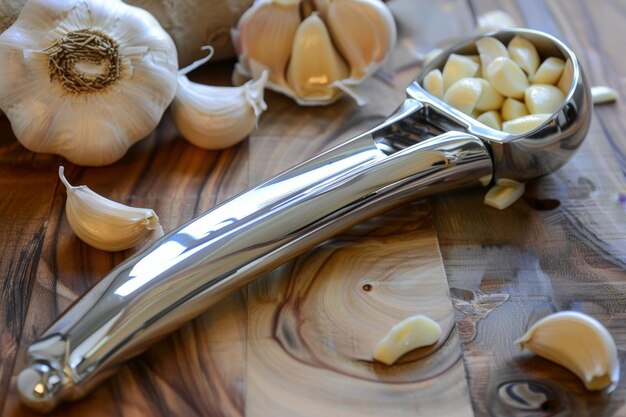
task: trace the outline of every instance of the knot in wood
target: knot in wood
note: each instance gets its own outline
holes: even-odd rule
[[[101,91],[119,80],[121,76],[121,59],[116,42],[108,36],[100,32],[89,29],[82,29],[67,33],[44,51],[48,54],[48,63],[50,74],[50,79],[59,81],[67,91],[74,93],[88,93]],[[97,71],[86,71],[80,68],[81,64],[96,67]]]

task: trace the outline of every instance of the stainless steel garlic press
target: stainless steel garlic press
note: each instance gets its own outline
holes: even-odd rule
[[[423,75],[433,68],[441,68],[450,53],[475,54],[474,38],[454,46],[429,63],[418,78],[407,89],[407,97],[394,114],[377,127],[278,175],[214,208],[170,233],[113,270],[68,310],[28,348],[28,362],[17,378],[17,387],[22,401],[33,408],[48,412],[60,402],[80,398],[117,369],[122,363],[144,351],[153,343],[260,275],[304,251],[366,219],[401,204],[436,193],[489,184],[500,178],[527,181],[552,173],[569,160],[579,147],[588,131],[591,117],[590,92],[575,54],[560,41],[549,35],[532,30],[516,29],[489,34],[506,43],[515,35],[521,35],[534,43],[541,55],[563,57],[573,68],[572,86],[561,107],[541,126],[523,135],[512,135],[488,128],[427,93],[421,86]]]

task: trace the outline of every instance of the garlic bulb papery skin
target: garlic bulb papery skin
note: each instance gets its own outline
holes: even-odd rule
[[[152,209],[130,207],[105,198],[91,190],[86,186],[72,186],[64,176],[64,169],[61,165],[59,169],[59,177],[66,188],[67,196],[65,210],[69,226],[81,240],[92,247],[106,251],[121,251],[135,246],[154,232],[157,237],[163,236],[163,232],[157,216]]]
[[[267,108],[264,98],[264,88],[269,74],[265,70],[258,79],[249,81],[242,86],[234,87],[223,87],[204,85],[190,81],[184,73],[178,75],[178,89],[172,107],[172,116],[177,127],[182,136],[193,144],[201,148],[214,150],[227,148],[240,142],[254,130],[260,116]]]
[[[599,322],[590,316],[577,312],[567,311],[553,314],[538,321],[515,343],[519,343],[522,350],[526,348],[543,357],[567,368],[580,378],[588,390],[613,390],[618,382],[620,374],[620,367],[616,344],[608,330]]]
[[[121,0],[29,0],[13,25],[0,35],[0,109],[7,115],[17,139],[30,151],[58,154],[79,165],[101,166],[112,163],[121,158],[132,144],[147,136],[155,128],[175,94],[178,67],[175,47],[170,37],[150,14],[142,9],[126,5]]]
[[[381,0],[257,0],[244,14],[232,32],[232,36],[239,61],[234,71],[248,78],[258,78],[265,69],[269,72],[268,88],[291,97],[300,105],[324,105],[332,103],[346,93],[362,104],[360,98],[352,91],[352,87],[360,83],[375,72],[384,63],[396,42],[396,28],[392,13]]]

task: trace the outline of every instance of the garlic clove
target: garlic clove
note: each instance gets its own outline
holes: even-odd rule
[[[592,86],[591,91],[592,99],[594,104],[602,104],[615,102],[619,97],[617,91],[607,86]]]
[[[424,77],[423,84],[424,88],[431,94],[436,97],[442,99],[444,94],[443,81],[442,72],[438,69],[433,69]]]
[[[481,94],[475,106],[478,111],[483,111],[498,110],[501,108],[504,98],[487,80],[480,78],[475,78],[481,83],[482,89]]]
[[[403,320],[392,327],[376,346],[373,356],[374,360],[390,365],[394,363],[402,356],[412,350],[422,347],[431,345],[437,342],[441,335],[441,328],[438,323],[423,315],[417,315]]]
[[[488,79],[487,70],[490,64],[497,58],[502,57],[509,58],[508,51],[505,45],[497,39],[492,37],[484,37],[479,39],[475,43],[476,47],[479,53],[483,79]]]
[[[443,68],[442,72],[444,92],[446,91],[456,82],[464,78],[475,76],[479,68],[479,64],[472,59],[463,55],[451,54],[448,58]]]
[[[620,365],[616,345],[610,333],[600,322],[589,316],[578,312],[568,311],[552,314],[538,321],[516,342],[520,344],[521,349],[527,349],[570,370],[580,378],[588,390],[614,389],[618,382],[620,374]]]
[[[550,118],[551,114],[540,114],[533,114],[524,116],[503,122],[502,126],[502,130],[507,133],[514,134],[519,134],[526,133],[536,128],[542,124]]]
[[[517,201],[524,194],[525,188],[525,184],[508,179],[500,179],[495,186],[490,189],[485,196],[484,200],[484,204],[497,209],[502,210],[508,207]]]
[[[519,67],[530,77],[532,77],[538,68],[540,63],[540,58],[538,52],[533,43],[524,38],[516,35],[508,44],[507,49],[511,59],[518,64]]]
[[[503,57],[498,57],[490,63],[487,69],[487,79],[499,93],[507,97],[511,97],[517,99],[523,99],[525,91],[528,87],[528,81],[525,75],[518,65],[509,58]]]
[[[502,130],[502,117],[498,111],[488,111],[483,113],[476,118],[476,120],[482,123],[491,128],[498,130]]]
[[[361,80],[374,72],[392,49],[396,39],[396,29],[394,19],[390,11],[382,2],[376,1],[350,0],[334,0],[328,4],[322,15],[327,24],[335,44],[338,50],[348,63],[350,67],[349,79],[342,81],[349,84]]]
[[[528,88],[525,93],[525,103],[528,109],[531,114],[544,113],[553,113],[563,104],[565,97],[561,90],[552,85],[535,84]]]
[[[530,78],[531,84],[556,84],[560,78],[562,74],[565,63],[561,58],[554,57],[550,57],[545,60],[541,64],[534,75]]]
[[[67,196],[65,211],[70,227],[82,241],[95,248],[107,251],[119,251],[131,248],[139,243],[155,230],[159,235],[163,234],[158,217],[152,209],[130,207],[102,197],[85,186],[72,186],[64,176],[64,167],[60,166],[59,171],[59,177],[66,188]]]
[[[519,27],[516,21],[507,13],[501,10],[493,10],[478,16],[477,21],[477,31],[480,32],[496,31],[498,30]]]
[[[572,61],[569,58],[564,64],[562,73],[557,83],[557,87],[567,96],[572,88],[573,82],[574,70]]]
[[[502,119],[505,121],[507,121],[519,118],[528,115],[529,111],[524,103],[518,100],[511,98],[506,98],[502,105],[501,111]]]
[[[298,28],[294,39],[291,58],[287,71],[287,81],[298,99],[305,99],[299,104],[317,104],[321,102],[330,102],[340,97],[341,91],[333,85],[338,81],[347,78],[349,74],[349,69],[345,61],[335,50],[326,26],[317,13],[313,13],[302,22]]]
[[[444,101],[458,110],[470,116],[481,96],[482,88],[481,82],[476,78],[463,78],[452,85],[444,94]]]
[[[244,85],[236,87],[221,87],[204,85],[190,81],[185,75],[179,75],[177,93],[172,106],[172,115],[176,126],[183,137],[196,146],[206,149],[223,149],[234,145],[241,141],[253,131],[262,112],[267,108],[264,98],[264,90],[268,77],[267,70],[258,79],[249,81]]]
[[[253,78],[260,76],[260,72],[252,70],[252,68],[261,68],[269,70],[269,80],[278,85],[285,85],[285,70],[291,53],[291,49],[297,29],[300,24],[299,1],[287,0],[289,1],[264,1],[258,2],[243,14],[237,27],[233,32],[233,38],[237,50],[241,53],[240,57],[246,67],[251,69]]]

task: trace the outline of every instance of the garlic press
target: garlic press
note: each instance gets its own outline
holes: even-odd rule
[[[77,400],[118,369],[121,364],[239,288],[291,258],[364,220],[401,204],[437,193],[490,184],[501,177],[525,182],[553,172],[574,155],[588,131],[591,117],[590,92],[575,54],[555,37],[534,30],[514,29],[487,34],[506,43],[517,34],[533,42],[542,56],[559,56],[573,66],[572,85],[561,107],[539,127],[523,135],[512,135],[489,128],[427,93],[421,86],[423,75],[435,68],[442,68],[450,53],[475,54],[473,38],[450,48],[426,65],[422,73],[406,90],[407,98],[391,116],[377,127],[286,171],[219,205],[168,234],[114,269],[72,306],[28,348],[26,365],[17,377],[17,387],[21,400],[28,406],[43,411],[49,411],[62,401]]]

